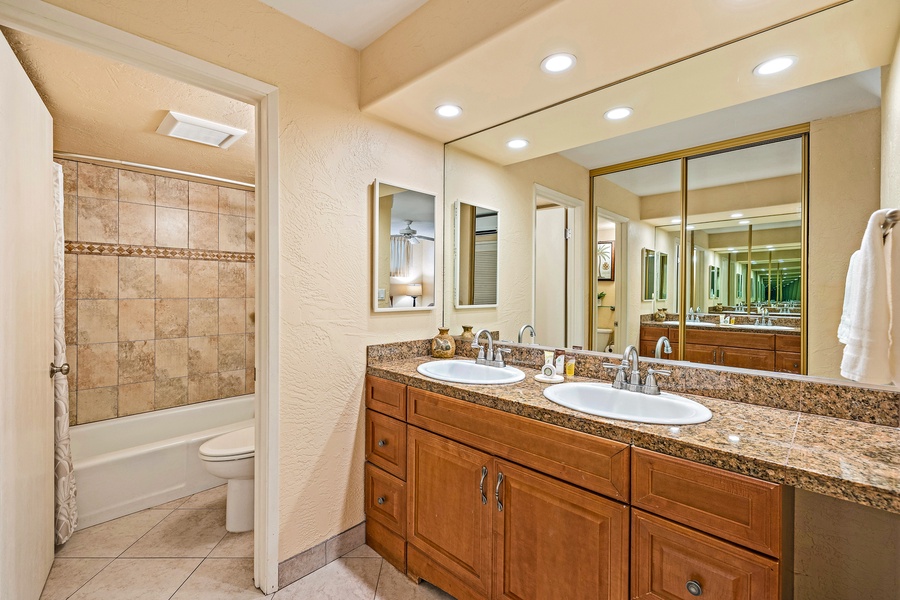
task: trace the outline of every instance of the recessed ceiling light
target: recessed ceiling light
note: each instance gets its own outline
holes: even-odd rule
[[[626,107],[619,107],[608,110],[604,115],[605,118],[609,120],[620,120],[629,117],[633,112],[632,108]]]
[[[738,222],[738,224],[743,225],[751,224],[749,220],[742,220]]]
[[[756,261],[751,261],[751,264],[755,264],[758,262]]]
[[[781,263],[785,262],[784,259],[779,259],[780,264]]]
[[[739,251],[735,250],[730,251],[733,253],[737,253]]]
[[[695,226],[693,225],[687,225],[686,228],[686,230],[694,230],[695,228]]]
[[[557,53],[548,56],[541,61],[541,68],[544,72],[551,73],[558,73],[566,71],[572,68],[576,62],[576,58],[574,55],[567,53]]]
[[[519,138],[510,140],[506,144],[508,148],[513,149],[521,149],[526,147],[529,143],[527,140]]]
[[[736,249],[732,247],[730,247],[726,250],[730,251],[734,251]]]
[[[758,65],[754,68],[753,73],[757,75],[771,75],[785,70],[794,65],[798,58],[794,56],[783,56],[768,60]]]
[[[772,249],[775,247],[772,245],[767,245],[766,248],[768,249]]]
[[[453,118],[458,116],[462,113],[462,109],[459,106],[451,104],[444,104],[439,106],[435,110],[436,114],[442,117],[447,118]]]
[[[679,224],[682,222],[680,218],[675,218],[671,220],[672,225],[673,224]]]
[[[734,213],[729,216],[732,218],[738,218],[743,217],[743,213]]]
[[[228,148],[244,135],[246,131],[204,119],[172,111],[169,111],[157,129],[157,133],[224,149]]]

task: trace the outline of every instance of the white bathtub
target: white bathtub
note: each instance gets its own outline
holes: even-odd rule
[[[199,446],[210,438],[229,431],[253,425],[254,395],[247,395],[75,426],[70,429],[72,451],[77,492],[78,529],[87,527],[213,487],[226,482],[207,473],[198,455]]]

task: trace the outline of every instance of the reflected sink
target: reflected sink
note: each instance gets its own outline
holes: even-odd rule
[[[768,325],[749,325],[730,325],[730,327],[734,328],[754,330],[767,331],[799,331],[799,328],[786,326]]]
[[[663,392],[659,396],[614,389],[609,383],[561,383],[546,388],[543,393],[546,398],[558,404],[581,412],[614,419],[656,424],[682,425],[703,423],[711,419],[712,413],[708,408],[692,400],[679,396]]]
[[[425,363],[418,366],[417,371],[422,375],[443,381],[467,384],[480,384],[487,385],[508,384],[522,381],[525,377],[524,372],[514,367],[508,366],[501,368],[477,364],[471,360],[438,360]]]
[[[710,327],[714,327],[718,324],[709,322],[701,321],[700,322],[694,321],[687,321],[686,325],[691,326]],[[676,321],[665,321],[660,324],[674,326],[678,326],[680,322]]]

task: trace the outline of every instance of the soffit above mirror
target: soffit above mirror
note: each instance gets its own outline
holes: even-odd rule
[[[686,60],[453,142],[455,147],[503,166],[566,150],[567,157],[592,168],[697,145],[875,107],[880,105],[880,67],[891,63],[900,26],[900,4],[892,0],[855,0]],[[800,58],[790,70],[767,78],[754,76],[752,71],[763,59],[789,54]],[[619,122],[603,119],[604,111],[617,106],[630,106],[635,113]],[[513,138],[527,138],[531,144],[523,150],[509,150],[504,143]],[[585,152],[581,147],[596,143],[611,144],[611,150]],[[656,144],[649,151],[647,140]],[[681,121],[681,128],[670,125]]]

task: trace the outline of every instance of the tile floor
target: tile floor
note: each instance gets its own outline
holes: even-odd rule
[[[40,600],[260,600],[267,598],[282,600],[452,600],[451,596],[424,582],[418,587],[366,546],[362,546],[272,595],[265,596],[253,586],[253,532],[234,534],[225,531],[225,485],[216,488],[78,531],[58,552]]]

